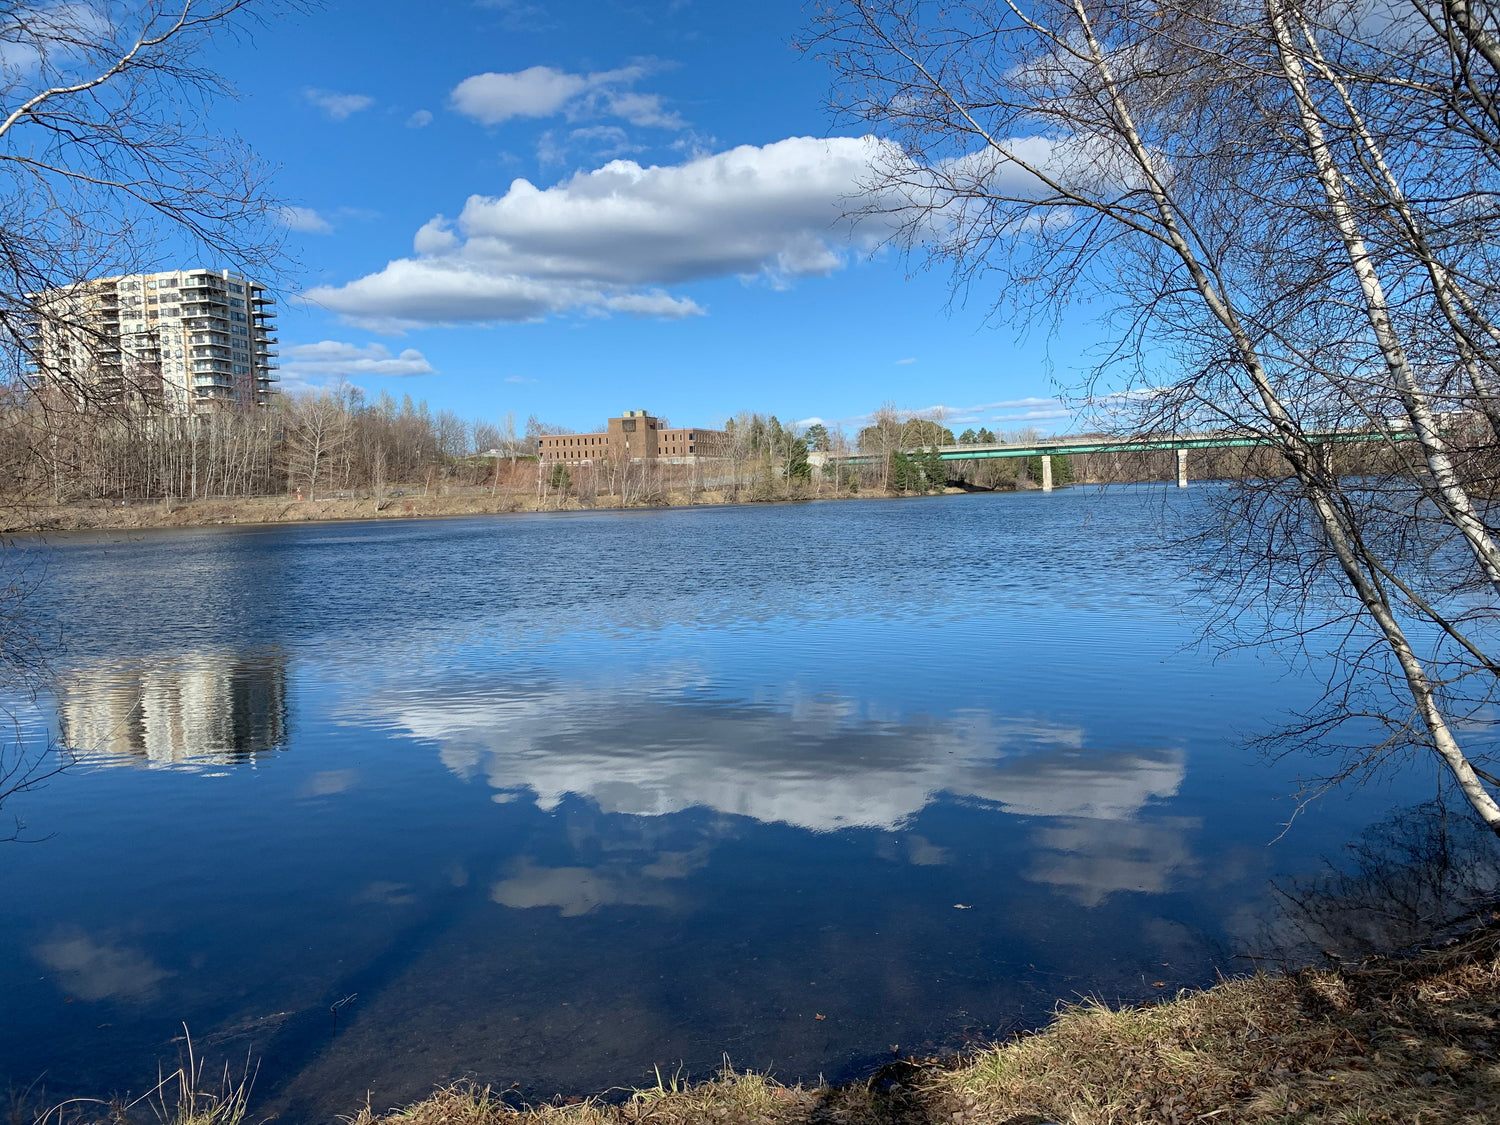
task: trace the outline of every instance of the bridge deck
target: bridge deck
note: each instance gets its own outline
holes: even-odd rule
[[[1129,438],[1062,437],[1024,444],[957,445],[936,447],[940,459],[947,461],[1121,452],[1171,451],[1193,449],[1253,447],[1275,444],[1270,436],[1231,434],[1197,434],[1193,435]],[[1313,443],[1377,442],[1397,442],[1411,440],[1415,435],[1409,430],[1312,433],[1304,436]],[[858,452],[844,453],[821,454],[824,459],[857,463],[875,460],[878,455]],[[901,451],[909,455],[930,453],[931,449],[920,447]]]

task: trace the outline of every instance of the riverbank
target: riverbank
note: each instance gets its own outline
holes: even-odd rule
[[[1048,1028],[957,1062],[894,1062],[869,1081],[840,1088],[785,1087],[763,1076],[726,1074],[707,1083],[679,1088],[669,1079],[616,1105],[594,1100],[516,1109],[485,1088],[454,1086],[404,1110],[382,1113],[360,1110],[351,1125],[761,1125],[1044,1125],[1124,1125],[1128,1123],[1337,1123],[1344,1125],[1474,1125],[1500,1120],[1500,924],[1492,924],[1449,945],[1404,959],[1381,959],[1355,967],[1231,980],[1151,1006],[1114,1011],[1091,1003],[1067,1007]]]
[[[381,499],[338,496],[314,501],[292,497],[229,498],[143,502],[98,501],[46,507],[0,508],[0,534],[90,530],[133,530],[231,525],[269,525],[308,522],[439,518],[561,511],[620,510],[612,496],[591,503],[574,498],[544,497],[517,493],[449,492],[438,495],[396,494]],[[632,502],[631,509],[713,506],[754,502],[883,498],[894,494],[833,492],[773,497],[760,501],[744,491],[737,495],[715,490],[701,490],[694,494],[671,492],[650,503]],[[950,487],[948,494],[961,494],[969,490]]]

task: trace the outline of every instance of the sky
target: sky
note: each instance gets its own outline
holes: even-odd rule
[[[947,407],[950,425],[1067,432],[1070,421],[1057,396],[1084,373],[1099,330],[1083,318],[1066,319],[1059,330],[994,322],[987,314],[998,293],[982,288],[954,301],[946,271],[879,245],[874,233],[842,218],[872,142],[830,114],[827,65],[793,45],[807,20],[800,0],[732,4],[717,0],[327,0],[314,11],[286,15],[217,48],[214,60],[239,93],[215,111],[222,127],[240,133],[274,166],[294,265],[281,285],[280,334],[284,387],[292,392],[346,378],[373,396],[387,390],[477,419],[536,416],[549,424],[590,431],[625,409],[645,409],[678,425],[711,425],[742,409],[853,426],[884,402],[914,410]]]

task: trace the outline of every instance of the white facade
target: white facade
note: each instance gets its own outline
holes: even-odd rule
[[[184,415],[225,408],[246,409],[266,404],[277,380],[274,345],[274,303],[266,287],[226,270],[193,269],[137,274],[90,280],[64,291],[52,291],[38,299],[37,362],[39,379],[77,390],[85,388],[106,398],[144,398],[170,413]]]

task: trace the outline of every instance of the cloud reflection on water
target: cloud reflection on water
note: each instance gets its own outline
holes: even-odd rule
[[[543,690],[498,687],[493,690],[375,692],[357,707],[359,722],[380,724],[435,746],[445,767],[463,779],[482,777],[501,801],[529,800],[544,811],[556,811],[569,796],[589,801],[602,813],[660,819],[698,809],[821,833],[861,827],[893,834],[892,848],[912,865],[943,866],[950,858],[945,848],[903,830],[929,805],[944,799],[1038,821],[1030,837],[1034,856],[1020,877],[1056,887],[1083,906],[1096,906],[1118,891],[1160,894],[1195,866],[1186,835],[1197,823],[1183,818],[1140,820],[1143,810],[1177,795],[1186,772],[1180,749],[1101,749],[1088,746],[1088,733],[1078,727],[1044,720],[1000,718],[974,709],[947,716],[871,716],[843,698],[750,703],[710,699],[693,689],[664,690],[659,678],[648,688],[631,681],[605,686],[577,681]],[[611,903],[670,907],[677,898],[665,881],[682,877],[666,852],[657,858],[647,838],[629,862],[618,856],[598,866],[544,866],[527,857],[493,884],[491,898],[513,908],[552,906],[572,917]]]
[[[661,699],[629,690],[606,691],[578,684],[544,693],[495,691],[494,695],[382,694],[359,709],[376,712],[385,724],[438,747],[444,765],[461,778],[482,774],[499,793],[528,792],[542,810],[552,810],[569,794],[591,799],[605,812],[658,817],[697,807],[820,832],[860,826],[895,831],[942,793],[992,806],[1014,815],[1121,820],[1134,816],[1150,802],[1175,796],[1184,775],[1184,757],[1178,749],[1104,751],[1087,748],[1082,728],[1040,720],[1000,719],[975,710],[943,718],[917,716],[900,720],[863,717],[842,700],[791,709],[731,702]]]
[[[139,950],[96,939],[81,931],[72,930],[60,933],[36,946],[32,952],[37,961],[57,975],[64,991],[85,1001],[112,999],[144,1002],[153,998],[161,981],[172,975]]]

